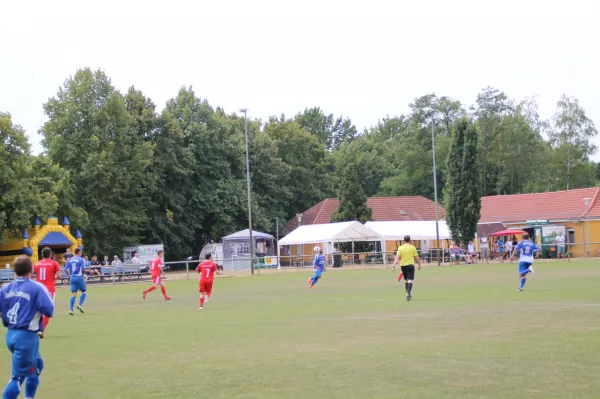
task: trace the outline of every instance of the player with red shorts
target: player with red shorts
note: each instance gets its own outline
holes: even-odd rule
[[[200,276],[199,284],[200,300],[200,310],[202,310],[206,299],[207,301],[211,296],[215,273],[219,273],[217,266],[212,260],[212,254],[205,254],[205,261],[199,264],[196,271]]]
[[[147,294],[155,290],[159,286],[161,287],[161,291],[163,295],[165,300],[172,300],[168,296],[162,280],[163,273],[162,266],[162,257],[165,251],[159,250],[156,258],[151,261],[149,268],[151,273],[152,281],[153,285],[143,292],[143,297],[145,301]]]
[[[34,265],[34,270],[37,282],[45,286],[51,295],[54,304],[56,289],[55,283],[57,278],[61,280],[62,276],[60,265],[55,261],[51,260],[52,252],[50,248],[44,247],[41,252],[43,259]],[[46,329],[50,319],[43,315],[42,320],[42,331],[38,331],[38,335],[41,339],[44,337],[43,333]]]

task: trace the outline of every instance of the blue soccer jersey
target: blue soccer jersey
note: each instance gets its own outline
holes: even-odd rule
[[[319,255],[316,255],[313,261],[313,266],[315,270],[316,271],[320,271],[320,272],[324,271],[325,263],[325,256],[321,254],[317,254]]]
[[[525,262],[531,264],[535,261],[534,260],[535,252],[539,252],[540,248],[536,244],[529,240],[524,240],[519,242],[515,248],[516,251],[520,252],[520,262]]]
[[[41,316],[52,317],[54,309],[51,296],[47,289],[42,285],[29,279],[22,278],[18,278],[0,290],[0,309],[3,325],[10,330],[24,330],[36,332],[41,330]]]
[[[65,271],[72,277],[82,277],[83,273],[86,268],[86,264],[84,259],[79,256],[75,256],[70,258],[65,266]]]

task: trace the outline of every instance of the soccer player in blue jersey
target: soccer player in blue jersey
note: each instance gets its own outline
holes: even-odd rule
[[[518,243],[514,250],[512,257],[513,259],[518,251],[520,253],[520,257],[518,265],[518,269],[520,280],[520,285],[518,291],[523,291],[526,281],[526,277],[528,273],[534,273],[533,267],[532,267],[536,253],[539,254],[541,250],[538,246],[529,239],[529,234],[524,232],[522,241]]]
[[[40,341],[37,333],[42,330],[42,316],[53,317],[54,307],[50,293],[44,286],[31,280],[33,269],[31,260],[26,256],[19,256],[14,263],[14,271],[17,277],[14,281],[0,289],[0,309],[3,325],[9,329],[6,335],[6,344],[12,355],[12,376],[3,393],[2,399],[15,399],[20,395],[21,387],[25,382],[25,399],[34,398],[39,384],[39,376],[43,369],[44,364],[39,352]]]
[[[70,301],[70,316],[74,315],[74,308],[78,291],[82,291],[77,308],[81,313],[84,313],[83,305],[87,296],[87,291],[84,276],[84,271],[86,267],[85,261],[81,256],[82,252],[80,248],[77,248],[73,257],[68,260],[64,270],[70,278],[70,287],[72,294]]]
[[[313,261],[313,267],[314,273],[312,277],[308,280],[309,288],[314,288],[315,285],[320,278],[325,268],[325,257],[323,254],[323,250],[319,247],[315,247],[314,249],[317,254]]]

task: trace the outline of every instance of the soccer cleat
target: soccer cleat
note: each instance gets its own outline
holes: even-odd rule
[[[522,292],[523,290],[524,289],[520,288],[519,287],[518,292]]]
[[[312,278],[309,278],[308,281],[308,285],[310,286],[312,282]]]
[[[73,316],[74,314],[74,312],[73,311],[69,311],[69,315]]]
[[[165,297],[165,301],[168,301],[172,299],[171,297]]]
[[[42,331],[38,331],[38,332],[37,334],[40,339],[43,339],[44,337],[44,335]]]
[[[410,294],[406,294],[406,301],[409,302],[412,300],[412,296]]]
[[[199,310],[203,310],[203,309],[202,305],[200,308],[199,306]]]
[[[81,313],[85,313],[82,307],[83,306],[77,306],[77,308]]]
[[[309,288],[312,289],[316,286],[313,285],[310,285]]]
[[[532,266],[531,267],[530,265],[529,270],[533,275],[535,272]]]
[[[146,296],[147,294],[145,290],[143,293],[143,299],[146,300]]]

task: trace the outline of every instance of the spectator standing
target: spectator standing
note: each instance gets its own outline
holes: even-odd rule
[[[480,245],[481,255],[482,261],[484,261],[489,264],[489,245],[488,238],[484,235],[482,235],[480,239]]]
[[[512,251],[513,245],[512,241],[508,236],[507,239],[505,243],[505,252],[509,259],[509,263],[512,263],[513,259],[512,258]]]
[[[504,263],[504,257],[505,253],[504,242],[501,237],[499,237],[496,242],[497,251],[499,259],[500,259],[500,263]]]
[[[560,231],[559,235],[556,236],[555,243],[557,246],[557,259],[558,259],[562,258],[564,262],[565,258],[565,243],[566,239],[564,235]]]

